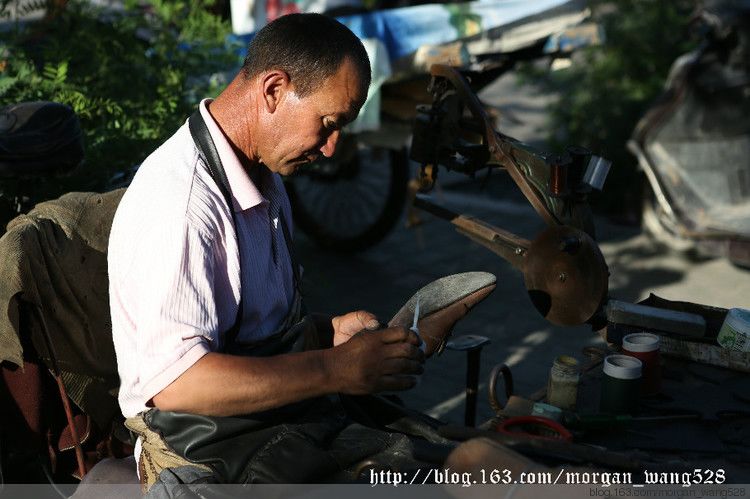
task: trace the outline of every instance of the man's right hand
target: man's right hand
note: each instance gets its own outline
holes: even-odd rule
[[[348,341],[327,351],[328,355],[328,367],[332,378],[338,380],[339,392],[358,395],[387,391],[404,390],[414,387],[417,382],[416,376],[423,373],[424,354],[419,348],[420,340],[414,332],[402,327],[393,327],[375,331],[362,331],[354,336]]]

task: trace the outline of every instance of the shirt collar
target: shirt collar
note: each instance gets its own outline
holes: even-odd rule
[[[223,133],[209,112],[207,106],[213,99],[205,99],[200,102],[199,108],[214,143],[231,189],[233,201],[233,208],[235,212],[243,211],[268,201],[261,193],[246,171]]]

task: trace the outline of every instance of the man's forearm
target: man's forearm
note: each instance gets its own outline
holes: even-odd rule
[[[331,350],[317,350],[269,357],[243,357],[218,353],[206,354],[172,383],[153,398],[154,406],[161,410],[216,416],[226,416],[252,413],[278,407],[309,398],[339,391],[338,378],[329,372]]]
[[[208,353],[153,398],[154,405],[161,410],[220,416],[249,414],[274,408],[325,394],[340,392],[359,395],[386,390],[402,390],[412,388],[416,382],[414,376],[423,373],[424,355],[418,347],[420,341],[415,333],[402,327],[393,327],[375,331],[365,331],[334,347],[268,357],[247,357],[216,353]]]

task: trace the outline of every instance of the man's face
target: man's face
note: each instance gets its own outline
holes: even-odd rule
[[[328,157],[333,155],[342,127],[355,119],[366,97],[357,72],[354,66],[349,60],[345,60],[337,72],[322,83],[318,89],[302,98],[298,97],[291,85],[280,101],[275,111],[265,124],[268,129],[263,132],[267,138],[264,149],[259,150],[260,159],[271,171],[290,176],[302,165],[315,161],[322,155]]]

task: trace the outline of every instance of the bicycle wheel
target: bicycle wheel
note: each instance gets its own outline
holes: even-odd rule
[[[356,252],[375,245],[385,238],[400,218],[406,199],[409,174],[406,149],[395,150],[360,143],[354,135],[342,137],[336,154],[331,158],[325,158],[307,167],[285,184],[288,192],[296,225],[323,248],[343,252]]]

